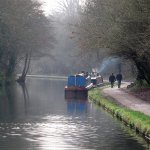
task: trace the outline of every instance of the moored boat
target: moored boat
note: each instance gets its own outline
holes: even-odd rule
[[[102,76],[98,73],[96,72],[92,72],[91,77],[91,83],[93,83],[93,87],[101,86],[103,84],[103,80]]]
[[[92,85],[91,80],[89,76],[87,77],[84,76],[84,74],[77,74],[79,75],[74,75],[68,76],[67,86],[65,86],[65,99],[88,99],[88,91],[91,87],[92,89],[93,83]]]

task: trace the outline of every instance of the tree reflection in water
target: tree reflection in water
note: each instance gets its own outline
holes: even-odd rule
[[[0,98],[0,118],[1,120],[5,120],[15,117],[16,107],[15,103],[16,95],[14,91],[16,90],[16,87],[13,83],[12,85],[4,87],[1,89]]]
[[[21,86],[23,94],[24,102],[25,110],[25,114],[29,113],[28,112],[27,110],[28,108],[30,99],[29,96],[28,90],[25,83],[19,83],[20,87]]]
[[[4,87],[6,88],[1,89],[0,98],[0,121],[6,121],[10,122],[14,120],[19,117],[19,116],[23,114],[26,115],[28,112],[29,100],[29,96],[27,88],[25,84],[18,84],[21,86],[17,87],[17,84],[13,84],[11,85]],[[20,93],[22,93],[19,97],[17,90],[21,90]]]

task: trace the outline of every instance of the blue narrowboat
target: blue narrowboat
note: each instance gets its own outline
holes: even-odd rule
[[[80,74],[76,75],[74,75],[68,76],[67,85],[65,88],[65,99],[84,99],[84,100],[88,99],[88,89],[89,89],[94,85],[91,82],[91,81],[90,77],[85,77],[84,75]]]

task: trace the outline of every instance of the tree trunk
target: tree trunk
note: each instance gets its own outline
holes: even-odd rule
[[[28,72],[30,66],[31,58],[31,53],[27,53],[25,57],[24,67],[22,73],[23,74],[19,77],[20,78],[16,80],[19,82],[24,83],[26,79],[26,76]]]
[[[138,70],[137,80],[144,80],[142,79],[146,80],[147,83],[150,84],[150,74],[148,69],[146,69],[145,65],[135,59],[134,60],[135,64]],[[148,67],[148,66],[147,65],[147,67]]]
[[[16,67],[15,63],[16,65],[16,59],[15,54],[12,54],[10,58],[9,59],[9,60],[6,72],[5,77],[6,75],[5,82],[6,84],[10,84],[11,80],[12,81],[14,77],[15,65]]]

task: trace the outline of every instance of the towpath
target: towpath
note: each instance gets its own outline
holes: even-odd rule
[[[121,85],[123,86],[119,89],[116,85],[114,88],[107,88],[103,89],[102,94],[107,97],[113,99],[111,100],[115,101],[120,104],[124,106],[133,110],[143,112],[145,114],[150,116],[150,103],[144,101],[124,91],[123,88],[126,88],[129,83],[127,82],[125,82]]]

